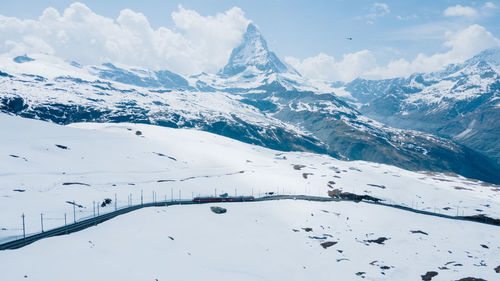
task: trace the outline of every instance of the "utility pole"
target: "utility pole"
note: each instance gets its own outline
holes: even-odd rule
[[[23,231],[23,239],[27,238],[26,237],[25,232],[26,234],[25,229],[25,216],[23,212],[22,217]]]
[[[74,219],[74,223],[76,223],[76,208],[75,201],[73,201],[73,209]]]

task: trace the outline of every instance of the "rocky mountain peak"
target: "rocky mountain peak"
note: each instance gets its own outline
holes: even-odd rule
[[[227,64],[219,73],[225,76],[233,76],[252,68],[261,72],[284,73],[288,72],[297,73],[297,71],[290,66],[280,60],[275,53],[270,51],[264,38],[258,29],[254,24],[250,23],[247,28],[247,30],[243,36],[241,44],[232,51],[230,58]]]

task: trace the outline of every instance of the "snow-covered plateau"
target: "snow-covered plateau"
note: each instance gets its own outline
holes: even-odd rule
[[[468,277],[494,280],[500,276],[495,270],[500,266],[500,227],[475,222],[435,217],[362,202],[311,202],[296,200],[216,204],[228,209],[226,214],[213,214],[208,205],[177,206],[148,208],[130,213],[77,233],[45,239],[19,249],[0,252],[1,280],[349,280],[422,280],[422,275],[438,273],[431,280],[457,280]],[[192,129],[175,129],[142,124],[80,123],[64,126],[0,113],[0,207],[0,241],[7,241],[22,234],[21,214],[25,214],[27,234],[41,231],[41,213],[45,229],[63,225],[65,213],[69,224],[73,219],[73,200],[76,205],[76,219],[93,216],[94,202],[100,203],[109,197],[113,202],[100,209],[101,214],[113,210],[116,196],[118,206],[127,205],[131,197],[134,204],[139,204],[142,192],[144,201],[151,202],[154,191],[157,200],[226,193],[259,196],[267,192],[282,194],[305,194],[327,197],[329,191],[337,190],[379,198],[385,202],[443,214],[469,216],[481,214],[500,219],[500,186],[447,174],[409,171],[387,165],[361,161],[343,161],[324,155],[302,152],[282,152],[240,142],[217,135]]]

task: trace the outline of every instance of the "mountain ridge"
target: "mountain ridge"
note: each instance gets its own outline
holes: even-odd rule
[[[451,139],[477,150],[494,159],[500,164],[500,147],[499,142],[500,130],[498,123],[500,116],[500,48],[492,48],[482,52],[460,64],[454,64],[447,66],[444,70],[431,73],[415,73],[406,78],[399,78],[376,80],[357,79],[345,85],[342,90],[350,93],[352,98],[343,98],[349,102],[358,104],[358,110],[364,114],[376,120],[398,128],[419,130]]]
[[[365,116],[353,106],[331,93],[320,90],[295,71],[274,70],[273,66],[283,64],[276,55],[271,57],[262,35],[254,25],[250,25],[248,37],[254,44],[243,41],[241,49],[254,47],[258,50],[249,50],[249,54],[258,54],[256,61],[263,67],[260,71],[257,67],[253,56],[248,56],[249,63],[244,70],[232,76],[204,74],[189,77],[180,79],[180,86],[170,80],[163,87],[156,72],[107,64],[100,66],[82,66],[54,59],[34,56],[34,60],[20,64],[7,57],[1,58],[2,73],[6,73],[0,80],[0,110],[22,116],[66,124],[74,122],[127,122],[152,124],[177,128],[191,128],[208,131],[249,143],[286,151],[297,150],[328,154],[340,159],[363,160],[393,165],[412,170],[428,170],[442,172],[452,172],[491,182],[500,182],[500,167],[482,155],[467,147],[446,139],[416,131],[392,128]],[[229,59],[227,69],[235,69],[235,60]],[[232,54],[240,54],[238,46]]]

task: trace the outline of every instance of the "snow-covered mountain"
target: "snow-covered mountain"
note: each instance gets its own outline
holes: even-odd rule
[[[325,93],[286,64],[267,48],[266,42],[256,27],[250,24],[240,46],[233,51],[227,65],[217,74],[202,74],[185,78],[166,71],[150,71],[138,68],[106,64],[99,66],[83,66],[48,56],[22,56],[27,59],[0,57],[0,110],[27,117],[48,120],[62,124],[77,122],[128,122],[154,124],[171,127],[197,128],[250,143],[287,151],[294,150],[327,153],[340,159],[363,160],[389,164],[413,170],[448,171],[491,182],[500,182],[500,166],[473,150],[452,141],[421,132],[395,129],[363,116],[354,108],[331,93]]]
[[[417,73],[405,78],[400,78],[381,80],[374,80],[356,79],[339,90],[349,92],[352,97],[347,100],[358,104],[360,112],[374,119],[396,127],[423,131],[446,137],[468,146],[493,158],[500,164],[500,126],[498,122],[500,118],[500,47],[486,50],[461,64],[453,64],[448,66],[442,71],[431,73]]]
[[[267,43],[260,32],[254,24],[250,23],[245,34],[244,34],[242,43],[232,51],[231,55],[227,64],[219,73],[225,76],[233,76],[241,73],[247,71],[273,72],[276,73],[291,73],[298,74],[298,72],[291,67],[280,60],[274,52],[268,50]]]

